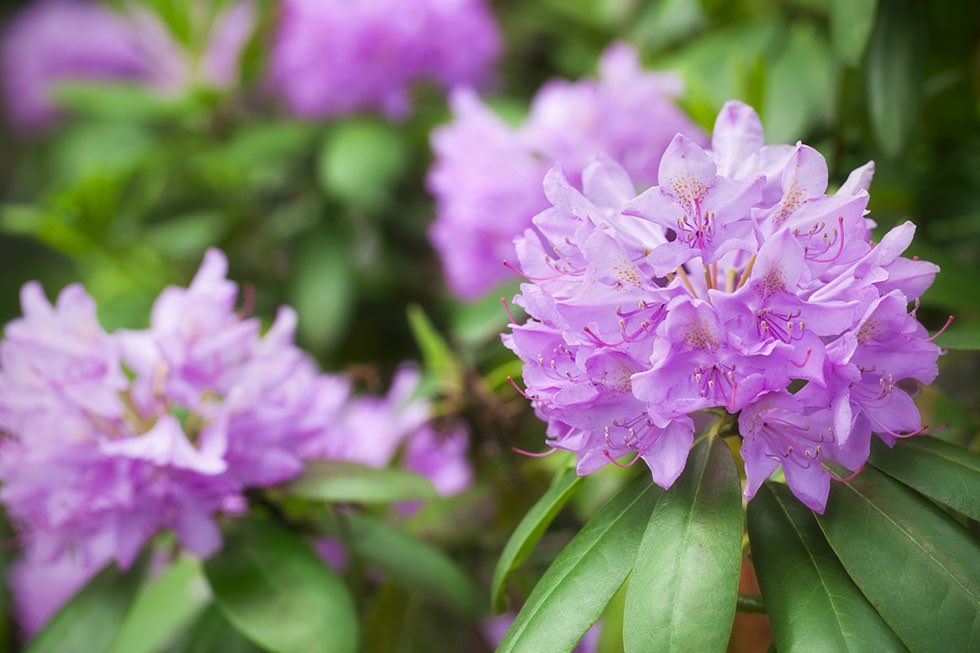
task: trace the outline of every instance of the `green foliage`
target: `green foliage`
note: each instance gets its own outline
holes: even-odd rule
[[[436,498],[436,494],[429,479],[403,470],[380,468],[340,461],[321,460],[309,462],[305,467],[303,474],[284,488],[286,494],[307,499],[330,502],[370,503],[385,503]]]
[[[146,576],[149,556],[144,556],[128,570],[123,572],[113,563],[104,569],[62,607],[58,612],[31,641],[26,649],[26,653],[96,653],[108,650],[117,631],[123,623]]]
[[[499,653],[516,651],[570,650],[599,617],[630,572],[643,532],[643,528],[662,493],[645,475],[634,480],[597,512],[559,554],[530,595],[498,649]]]
[[[747,508],[747,522],[752,548],[752,558],[762,590],[767,600],[767,610],[778,651],[809,651],[818,642],[828,650],[866,650],[901,651],[905,649],[848,575],[824,537],[811,512],[792,495],[786,486],[767,481]]]
[[[743,518],[738,473],[728,447],[719,437],[707,436],[692,449],[685,471],[672,488],[664,493],[650,517],[628,583],[625,608],[624,639],[627,652],[682,650],[725,651],[735,612],[740,565]]]
[[[347,653],[357,650],[358,630],[354,604],[345,585],[299,535],[265,520],[250,518],[239,523],[228,535],[222,551],[205,562],[205,571],[217,604],[225,618],[243,635],[262,647],[280,653]]]
[[[874,469],[867,468],[853,480],[833,487],[825,515],[816,517],[821,529],[850,576],[899,638],[910,650],[929,650],[939,642],[952,650],[973,650],[980,644],[980,568],[975,563],[980,557],[980,543],[955,521],[924,498]]]
[[[533,550],[555,517],[578,489],[583,479],[572,469],[563,469],[558,474],[547,491],[524,516],[511,536],[498,559],[493,578],[491,600],[495,611],[499,613],[506,610],[508,602],[505,592],[507,579],[511,571],[522,564]]]

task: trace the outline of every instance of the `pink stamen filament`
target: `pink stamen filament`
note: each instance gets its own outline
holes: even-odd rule
[[[947,320],[943,327],[933,335],[926,340],[932,341],[946,331],[948,327],[952,324],[954,320],[954,316],[950,315]]]
[[[834,261],[839,258],[843,251],[844,243],[844,235],[843,224],[844,220],[843,216],[839,216],[838,221],[839,226],[838,250],[834,256],[828,259],[809,259],[813,262],[818,263],[829,263]]]
[[[797,363],[794,361],[790,361],[793,365],[799,368],[803,368],[809,361],[813,351],[813,349],[808,347],[804,359],[801,363]]]
[[[884,432],[896,438],[903,439],[913,437],[921,434],[929,428],[928,424],[921,425],[921,427],[914,431],[902,434],[893,431],[883,424],[879,419],[869,412],[865,410],[865,414],[869,416],[882,430]]]
[[[502,264],[507,268],[528,280],[537,282],[542,281],[548,281],[560,278],[565,275],[560,274],[550,277],[535,277],[529,276],[505,259],[501,259]]]
[[[547,457],[559,450],[555,448],[550,448],[549,450],[542,452],[531,452],[521,449],[517,447],[512,447],[512,450],[516,453],[529,457],[536,458],[540,458]]]
[[[516,320],[515,320],[510,308],[509,303],[506,297],[501,297],[500,301],[501,301],[511,324],[516,324]]]
[[[511,384],[519,394],[529,401],[533,401],[534,397],[528,395],[524,390],[520,388],[512,377],[508,375],[507,382]]]
[[[627,463],[622,463],[618,462],[615,458],[613,458],[608,449],[604,449],[603,454],[608,460],[618,467],[624,469],[628,468],[634,465],[641,457],[641,456],[638,452],[631,461]]]
[[[853,472],[849,475],[845,477],[839,477],[829,470],[826,470],[830,478],[836,482],[845,483],[849,482],[859,475],[864,468],[863,464],[859,469]]]

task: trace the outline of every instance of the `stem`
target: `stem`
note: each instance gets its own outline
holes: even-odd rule
[[[737,611],[741,612],[766,614],[765,602],[762,596],[743,594],[738,594],[737,601]]]

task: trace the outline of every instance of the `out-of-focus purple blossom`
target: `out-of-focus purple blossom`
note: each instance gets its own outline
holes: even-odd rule
[[[296,315],[284,307],[270,329],[262,336],[258,321],[235,313],[238,286],[226,279],[227,263],[220,251],[210,249],[190,287],[164,289],[154,306],[150,329],[106,334],[98,324],[94,302],[79,285],[68,286],[51,306],[36,283],[27,284],[22,291],[23,317],[8,324],[0,350],[0,428],[8,436],[0,442],[0,497],[23,540],[30,544],[31,565],[61,566],[66,555],[76,560],[114,560],[128,567],[145,544],[162,529],[172,529],[183,548],[205,557],[221,546],[214,515],[244,510],[243,488],[280,483],[301,473],[304,448],[335,422],[350,393],[347,381],[338,377],[319,374],[313,361],[292,343]]]
[[[570,178],[578,180],[586,165],[600,153],[619,161],[641,189],[656,183],[660,158],[676,133],[684,133],[696,143],[706,144],[706,137],[673,102],[683,87],[676,74],[643,71],[635,51],[625,44],[615,44],[600,59],[598,78],[575,81],[555,80],[546,84],[533,99],[528,119],[516,129],[504,124],[471,90],[459,89],[451,98],[454,122],[433,132],[432,143],[436,158],[428,178],[428,188],[437,200],[437,215],[429,236],[441,258],[451,289],[466,300],[475,298],[513,275],[500,262],[515,259],[513,239],[530,226],[532,217],[549,205],[541,191],[541,181],[555,161],[561,164]]]
[[[827,195],[828,175],[824,158],[808,146],[765,146],[758,116],[746,105],[730,101],[719,115],[709,151],[678,133],[660,160],[657,184],[635,197],[627,171],[604,156],[585,167],[579,191],[556,166],[544,181],[550,205],[515,244],[527,280],[516,300],[531,316],[503,339],[525,362],[524,381],[536,413],[548,423],[548,445],[577,452],[579,473],[587,473],[626,456],[646,462],[656,483],[669,488],[683,469],[703,410],[737,417],[722,422],[742,434],[748,497],[780,466],[791,489],[810,509],[823,511],[833,474],[826,462],[858,472],[868,458],[872,432],[888,443],[924,431],[910,391],[935,379],[940,351],[909,309],[939,270],[932,263],[901,257],[915,233],[911,222],[892,229],[877,245],[870,242],[871,221],[865,217],[872,166],[860,167],[836,193]]]
[[[159,17],[147,8],[129,5],[118,13],[98,3],[85,0],[43,0],[23,10],[7,27],[0,50],[3,75],[3,91],[9,116],[17,126],[34,129],[49,126],[59,115],[51,95],[58,84],[71,81],[119,81],[141,84],[169,94],[180,93],[196,83],[226,89],[237,83],[240,53],[255,27],[255,10],[250,0],[234,4],[218,15],[200,56],[190,52],[177,41]]]
[[[490,69],[500,50],[500,39],[491,15],[483,0],[420,0],[409,2],[398,0],[285,0],[282,6],[272,56],[270,84],[280,94],[291,111],[302,117],[323,117],[341,115],[365,109],[379,110],[393,117],[404,116],[410,109],[410,92],[413,84],[422,80],[433,80],[448,88],[460,84],[478,84],[490,77]]]

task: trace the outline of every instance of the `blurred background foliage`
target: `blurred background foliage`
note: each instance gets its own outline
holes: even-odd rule
[[[260,88],[277,3],[263,0],[261,26],[246,50],[240,88],[224,93],[200,88],[166,99],[141,88],[106,84],[71,84],[58,89],[59,101],[72,117],[43,135],[0,130],[0,318],[5,322],[19,313],[17,291],[26,280],[41,279],[50,295],[69,281],[82,281],[96,299],[106,328],[143,326],[156,293],[168,283],[187,283],[207,246],[221,247],[231,260],[231,277],[255,287],[256,313],[269,319],[279,303],[293,304],[300,314],[299,340],[329,369],[357,370],[361,379],[383,378],[402,360],[425,358],[430,392],[444,398],[442,410],[469,418],[480,482],[474,490],[413,517],[414,530],[440,540],[484,582],[505,539],[560,463],[518,459],[509,446],[539,449],[544,429],[505,381],[520,371],[497,337],[507,320],[498,300],[517,284],[468,305],[451,299],[425,235],[434,210],[423,181],[431,160],[429,132],[450,117],[443,94],[435,88],[417,88],[413,115],[398,123],[368,114],[321,122],[295,120]],[[921,397],[927,423],[950,423],[941,436],[978,449],[980,414],[980,33],[978,17],[960,0],[574,0],[498,0],[492,3],[506,43],[495,86],[485,94],[504,118],[520,119],[536,89],[548,78],[592,75],[600,52],[614,39],[633,42],[650,68],[679,70],[687,87],[681,104],[707,130],[725,99],[740,98],[760,110],[769,142],[807,141],[827,157],[833,183],[841,183],[850,170],[873,158],[878,168],[871,190],[871,214],[883,230],[907,218],[919,225],[914,253],[943,267],[919,314],[928,326],[939,326],[951,312],[958,320],[945,336],[967,348],[943,359],[940,380]],[[370,638],[410,629],[405,650],[441,650],[450,627],[435,607],[419,620],[419,606],[386,584],[365,607],[367,649],[395,650]],[[595,474],[575,499],[574,510],[557,523],[514,582],[528,591],[545,562],[567,541],[578,515],[589,514],[623,479],[614,472]],[[183,0],[147,0],[191,50],[197,41]],[[7,2],[2,9],[8,16],[26,3]]]

